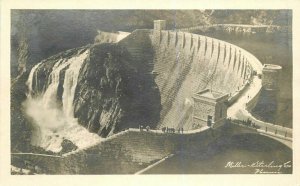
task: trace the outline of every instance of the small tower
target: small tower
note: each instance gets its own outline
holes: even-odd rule
[[[224,124],[227,117],[227,105],[226,103],[228,98],[228,94],[212,91],[210,89],[206,89],[204,90],[194,94],[193,97],[194,102],[193,117],[193,126],[200,127],[205,126],[214,127],[214,128]]]
[[[166,28],[166,20],[154,20],[154,30],[165,30]]]
[[[279,88],[279,81],[282,67],[278,65],[268,64],[264,64],[262,72],[262,85],[264,89],[269,90],[278,90]]]

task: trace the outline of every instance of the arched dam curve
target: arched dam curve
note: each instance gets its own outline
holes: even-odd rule
[[[262,65],[256,57],[243,49],[232,44],[216,39],[200,35],[182,32],[170,31],[160,30],[162,31],[152,30],[136,30],[119,43],[125,46],[131,55],[140,63],[145,63],[151,67],[152,72],[146,72],[154,75],[155,82],[159,90],[161,99],[161,106],[160,119],[157,128],[165,126],[177,128],[183,127],[186,130],[191,130],[202,126],[193,126],[192,120],[193,104],[192,94],[204,89],[209,88],[215,91],[230,95],[228,102],[232,103],[237,99],[239,95],[251,80],[254,69],[257,73],[261,73]],[[154,54],[149,58],[145,54],[149,51]],[[259,81],[257,87],[261,87]]]

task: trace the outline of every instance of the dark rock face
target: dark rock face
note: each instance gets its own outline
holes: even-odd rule
[[[26,87],[25,83],[28,76],[28,74],[24,73],[18,79],[11,87],[11,119],[11,128],[10,132],[11,138],[11,150],[12,152],[19,151],[25,151],[29,148],[31,133],[32,128],[28,119],[25,115],[24,112],[23,108],[20,106],[22,103],[26,98],[25,92],[26,88]]]
[[[60,153],[62,154],[73,151],[77,150],[78,148],[73,142],[67,139],[64,139],[61,144],[62,148],[62,151]]]
[[[90,56],[81,69],[75,94],[74,105],[74,114],[81,124],[88,128],[91,132],[96,132],[103,137],[130,127],[137,127],[142,124],[147,125],[154,128],[159,120],[160,104],[160,97],[152,76],[146,78],[140,77],[138,69],[129,68],[126,64],[130,64],[131,58],[126,49],[116,44],[103,44],[101,45],[96,45],[90,49]]]

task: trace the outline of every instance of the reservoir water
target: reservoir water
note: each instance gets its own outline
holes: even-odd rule
[[[293,73],[292,50],[292,33],[288,32],[276,33],[258,33],[254,34],[246,33],[230,33],[222,31],[214,31],[216,32],[202,33],[198,33],[222,40],[223,40],[236,45],[248,51],[258,58],[263,64],[274,64],[282,66],[282,71],[280,80],[279,84],[280,90],[276,99],[275,103],[271,102],[267,102],[267,100],[273,100],[267,98],[262,93],[257,105],[257,107],[253,109],[253,114],[259,119],[275,124],[287,127],[292,128],[292,115],[293,111],[292,104],[292,87]]]

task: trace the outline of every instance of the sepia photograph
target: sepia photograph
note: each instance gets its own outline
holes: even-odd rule
[[[293,39],[292,28],[293,11],[289,9],[120,9],[12,9],[10,20],[10,163],[11,175],[69,175],[168,174],[293,174]]]

